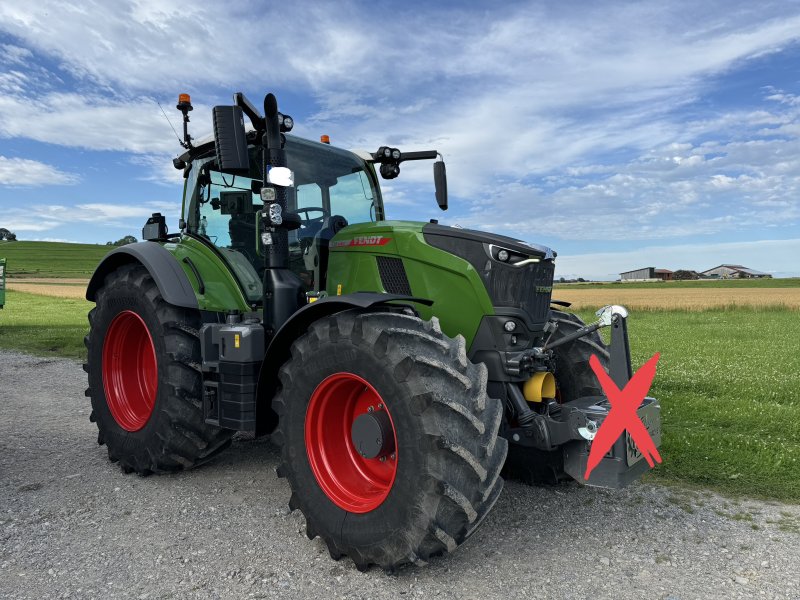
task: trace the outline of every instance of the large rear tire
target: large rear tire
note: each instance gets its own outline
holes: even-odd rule
[[[197,311],[176,307],[167,303],[147,270],[139,265],[125,265],[107,276],[96,297],[96,307],[89,312],[90,331],[85,340],[89,360],[84,366],[90,382],[85,394],[91,398],[91,420],[98,425],[98,443],[107,445],[109,459],[120,464],[124,471],[143,474],[170,472],[192,467],[207,461],[228,445],[232,432],[204,423],[201,399],[200,347],[198,333],[200,318]]]
[[[597,355],[601,365],[607,370],[609,365],[609,352],[598,331],[563,345],[554,350],[556,368],[555,375],[558,399],[562,403],[571,401],[584,396],[600,396],[604,395],[597,379],[589,364],[589,360],[592,355]],[[553,451],[546,451],[514,444],[510,444],[507,460],[503,470],[503,476],[532,485],[539,484],[554,484],[570,478],[563,471],[562,451],[558,449]],[[551,319],[559,325],[553,336],[553,342],[574,332],[586,324],[575,314],[551,309]]]
[[[487,368],[468,361],[462,336],[453,339],[443,335],[435,318],[430,323],[408,314],[346,312],[319,320],[292,345],[292,357],[280,370],[281,389],[273,403],[280,420],[272,439],[281,446],[282,462],[277,474],[288,478],[292,491],[290,509],[300,509],[306,518],[308,538],[323,537],[332,557],[350,556],[361,571],[375,564],[390,572],[407,563],[423,564],[431,557],[456,550],[474,531],[497,500],[504,484],[499,475],[506,455],[507,441],[497,436],[502,416],[501,401],[486,397]],[[356,451],[354,424],[359,423],[377,435]],[[377,436],[378,444],[366,449]]]

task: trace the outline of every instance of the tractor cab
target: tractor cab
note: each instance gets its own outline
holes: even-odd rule
[[[382,200],[374,169],[370,163],[352,152],[286,134],[285,149],[294,174],[294,186],[287,188],[287,211],[299,214],[301,226],[288,232],[289,267],[300,278],[307,292],[324,291],[329,243],[332,237],[348,224],[373,222],[384,219]],[[189,163],[183,215],[187,234],[200,238],[214,245],[240,281],[249,301],[260,302],[263,295],[262,282],[265,265],[260,227],[264,205],[259,193],[263,181],[262,162],[263,145],[248,144],[249,172],[241,174],[224,173],[219,167],[213,143],[209,140],[207,150]]]

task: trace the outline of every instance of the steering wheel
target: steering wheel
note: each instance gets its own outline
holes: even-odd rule
[[[305,218],[301,218],[301,225],[298,233],[299,237],[305,238],[307,237],[312,238],[323,226],[325,218],[329,217],[330,215],[329,211],[321,207],[304,207],[295,209],[295,213],[305,213]],[[308,214],[313,212],[317,212],[321,213],[321,216],[312,218]]]

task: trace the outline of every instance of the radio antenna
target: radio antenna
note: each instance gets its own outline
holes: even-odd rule
[[[181,141],[180,137],[169,119],[161,104],[156,99],[156,102],[165,118],[170,126],[175,135],[178,140],[179,144],[184,145]]]

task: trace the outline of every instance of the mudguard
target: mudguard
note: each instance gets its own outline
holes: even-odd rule
[[[292,316],[279,330],[269,343],[261,368],[257,390],[256,427],[256,436],[270,433],[277,425],[277,416],[271,408],[271,401],[277,389],[279,368],[289,359],[291,345],[295,339],[304,333],[313,322],[330,315],[350,309],[371,310],[387,303],[396,301],[416,303],[431,306],[434,301],[410,296],[367,292],[359,292],[347,295],[326,297],[307,305],[295,312]]]
[[[185,273],[174,256],[159,244],[154,242],[141,242],[123,246],[111,252],[103,259],[94,272],[87,287],[86,300],[95,301],[97,292],[104,280],[106,275],[123,265],[135,262],[142,264],[148,271],[153,278],[165,301],[175,306],[198,309],[198,302],[195,293]]]

